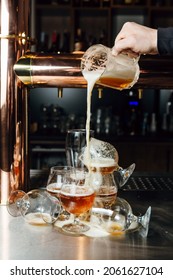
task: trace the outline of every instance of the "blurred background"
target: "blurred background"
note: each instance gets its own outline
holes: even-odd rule
[[[136,162],[136,171],[145,172],[156,172],[169,173],[173,171],[173,89],[135,89],[119,91],[111,89],[95,88],[92,95],[92,107],[91,126],[95,132],[95,137],[112,143],[118,149],[120,160],[120,165],[127,166],[133,162]],[[116,35],[126,21],[133,21],[156,28],[160,26],[164,27],[173,25],[173,4],[171,0],[93,0],[32,0],[32,21],[31,32],[37,43],[33,47],[33,51],[45,52],[66,53],[77,51],[84,51],[90,46],[96,43],[101,43],[112,48]],[[30,134],[30,141],[31,169],[46,169],[53,165],[61,165],[66,163],[65,154],[65,138],[67,130],[73,128],[85,128],[86,114],[86,89],[74,88],[35,88],[30,90],[29,100]]]

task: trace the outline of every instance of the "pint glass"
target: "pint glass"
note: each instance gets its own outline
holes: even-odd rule
[[[80,159],[79,157],[82,151],[82,147],[83,149],[86,145],[86,130],[84,129],[71,129],[73,130],[68,130],[66,138],[66,155],[67,165],[70,166],[77,168],[84,167],[84,165]],[[90,137],[94,137],[94,131],[92,130],[90,130]]]

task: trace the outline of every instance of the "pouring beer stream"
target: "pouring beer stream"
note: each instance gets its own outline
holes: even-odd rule
[[[90,172],[91,163],[89,141],[90,143],[89,134],[90,128],[91,108],[91,104],[92,92],[95,84],[99,84],[103,86],[108,86],[119,90],[131,88],[137,81],[139,77],[139,70],[138,59],[131,58],[126,55],[122,54],[115,57],[111,54],[111,49],[101,44],[97,44],[90,47],[84,54],[81,60],[81,65],[82,73],[87,82],[87,107],[86,130],[86,159],[85,157],[86,164]]]

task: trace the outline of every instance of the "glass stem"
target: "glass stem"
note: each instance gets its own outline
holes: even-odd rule
[[[75,215],[74,218],[74,223],[75,225],[79,225],[80,221],[78,216]]]

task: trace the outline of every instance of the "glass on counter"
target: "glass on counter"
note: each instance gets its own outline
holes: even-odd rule
[[[35,225],[43,225],[50,224],[54,223],[57,219],[61,211],[61,207],[60,203],[58,199],[50,195],[47,191],[40,189],[30,190],[27,194],[21,190],[12,191],[9,197],[7,205],[7,209],[10,215],[14,216],[15,217],[20,216],[24,217],[25,221],[30,224]]]

